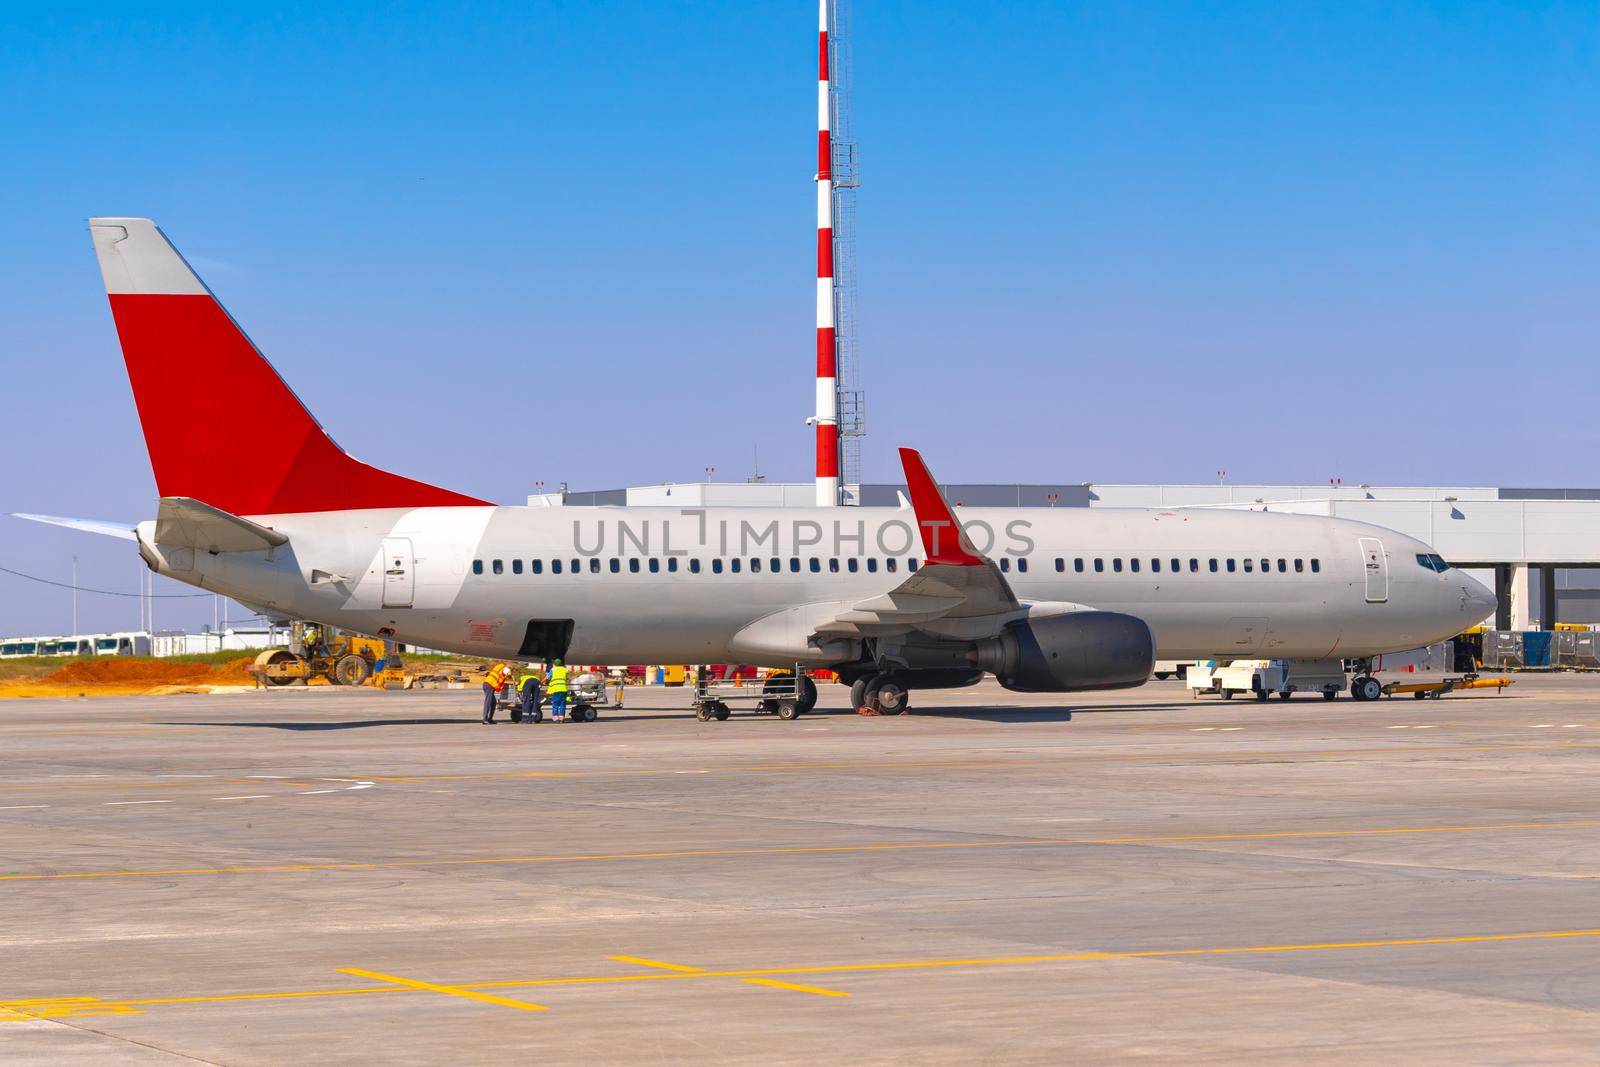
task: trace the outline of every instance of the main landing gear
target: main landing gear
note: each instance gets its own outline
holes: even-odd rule
[[[890,672],[865,675],[857,679],[851,689],[852,706],[862,715],[900,715],[909,710],[909,693],[905,683]]]

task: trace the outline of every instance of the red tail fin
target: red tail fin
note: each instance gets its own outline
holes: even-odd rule
[[[236,516],[354,509],[489,504],[484,501],[374,468],[348,455],[330,438],[150,219],[136,218],[96,218],[89,223],[159,491],[163,497],[192,497]],[[267,447],[240,449],[236,429],[241,424],[261,433]]]

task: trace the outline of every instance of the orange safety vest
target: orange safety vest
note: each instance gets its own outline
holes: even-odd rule
[[[512,673],[509,667],[503,663],[497,663],[491,667],[488,678],[490,686],[496,690],[503,689],[509,680]]]

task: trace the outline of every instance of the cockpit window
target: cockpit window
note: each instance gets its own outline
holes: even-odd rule
[[[1415,555],[1418,564],[1428,569],[1441,573],[1449,569],[1450,565],[1439,555],[1434,553],[1424,554],[1420,553]]]

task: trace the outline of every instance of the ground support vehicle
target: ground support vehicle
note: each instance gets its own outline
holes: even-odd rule
[[[792,669],[775,672],[762,679],[712,677],[712,670],[703,667],[697,674],[693,702],[699,721],[726,720],[731,713],[732,705],[743,702],[751,704],[753,713],[772,713],[785,720],[792,720],[816,706],[817,694],[815,683],[798,664]]]
[[[387,665],[388,651],[385,641],[329,628],[313,647],[305,641],[306,623],[297,621],[293,624],[290,648],[263,650],[249,668],[262,684],[270,686],[303,685],[315,678],[326,678],[331,684],[357,686],[366,683],[382,661]]]
[[[1266,700],[1275,693],[1282,699],[1289,699],[1297,692],[1318,692],[1327,700],[1335,699],[1346,683],[1345,671],[1341,660],[1236,660],[1220,666],[1214,661],[1198,663],[1187,669],[1186,682],[1193,696],[1211,692],[1228,700],[1241,693],[1251,693],[1259,700]]]

